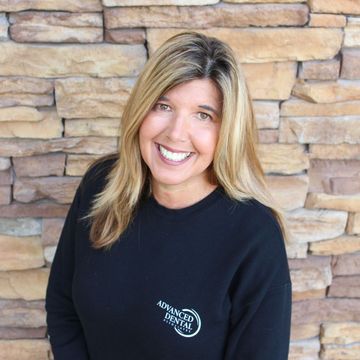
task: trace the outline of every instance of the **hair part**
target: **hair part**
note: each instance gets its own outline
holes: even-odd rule
[[[93,247],[97,249],[104,248],[108,250],[131,223],[142,197],[151,194],[150,171],[141,156],[138,133],[143,120],[161,95],[177,85],[191,80],[207,78],[212,80],[222,94],[222,108],[220,134],[211,168],[212,181],[222,187],[229,197],[241,201],[255,199],[269,208],[277,220],[285,240],[288,244],[292,241],[283,211],[271,195],[265,181],[265,176],[257,155],[258,135],[251,100],[244,75],[232,49],[221,40],[198,33],[189,31],[178,34],[167,40],[153,55],[145,65],[134,86],[123,112],[120,128],[118,152],[98,159],[90,167],[94,166],[104,160],[112,157],[117,159],[107,176],[104,189],[94,197],[90,211],[83,219],[91,218],[90,239]]]

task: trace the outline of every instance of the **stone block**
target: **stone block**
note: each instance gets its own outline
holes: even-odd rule
[[[42,267],[44,264],[43,250],[41,244],[41,240],[39,236],[30,236],[24,237],[12,236],[0,234],[0,271],[29,269]]]
[[[65,153],[54,153],[52,154],[47,154],[31,156],[19,157],[14,157],[13,159],[14,169],[17,177],[27,177],[54,176],[62,176],[64,172],[65,164]]]
[[[254,26],[258,27],[271,26],[302,26],[307,22],[308,14],[308,6],[301,4],[277,4],[243,5],[230,5],[222,3],[215,6],[158,6],[116,7],[105,9],[104,14],[106,28],[110,29],[119,28],[184,28],[188,27],[205,28],[218,28],[247,27]]]
[[[60,116],[66,118],[103,118],[101,117],[119,118],[129,97],[132,88],[134,84],[134,79],[123,78],[109,78],[105,79],[93,78],[68,78],[66,79],[59,79],[55,81],[55,94],[57,105],[57,109]]]
[[[79,185],[81,178],[64,176],[65,177],[52,177],[30,178],[20,178],[15,180],[14,187],[14,199],[20,202],[30,203],[42,199],[50,199],[62,204],[68,204],[72,202],[76,190]]]

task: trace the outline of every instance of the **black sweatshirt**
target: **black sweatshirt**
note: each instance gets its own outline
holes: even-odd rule
[[[181,209],[169,209],[160,204],[152,197],[143,200],[131,225],[109,251],[95,250],[90,247],[88,224],[77,219],[88,211],[91,199],[104,187],[106,174],[115,160],[106,160],[87,171],[78,188],[66,218],[52,266],[46,294],[46,304],[48,332],[55,360],[209,360],[288,360],[291,314],[291,282],[284,242],[279,226],[269,208],[254,200],[243,202],[231,200],[219,187],[197,203]]]

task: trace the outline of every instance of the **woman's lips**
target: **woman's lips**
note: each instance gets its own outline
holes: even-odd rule
[[[169,165],[175,165],[175,166],[184,164],[186,162],[191,158],[194,153],[191,152],[189,156],[182,160],[178,161],[171,160],[163,156],[160,150],[160,144],[156,143],[154,143],[160,158],[163,162]],[[171,151],[170,149],[169,151]],[[183,151],[182,153],[184,153]]]

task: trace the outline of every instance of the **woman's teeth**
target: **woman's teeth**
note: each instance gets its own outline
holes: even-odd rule
[[[159,149],[162,155],[166,158],[172,161],[181,161],[190,156],[191,152],[183,153],[175,153],[168,150],[159,144]]]

